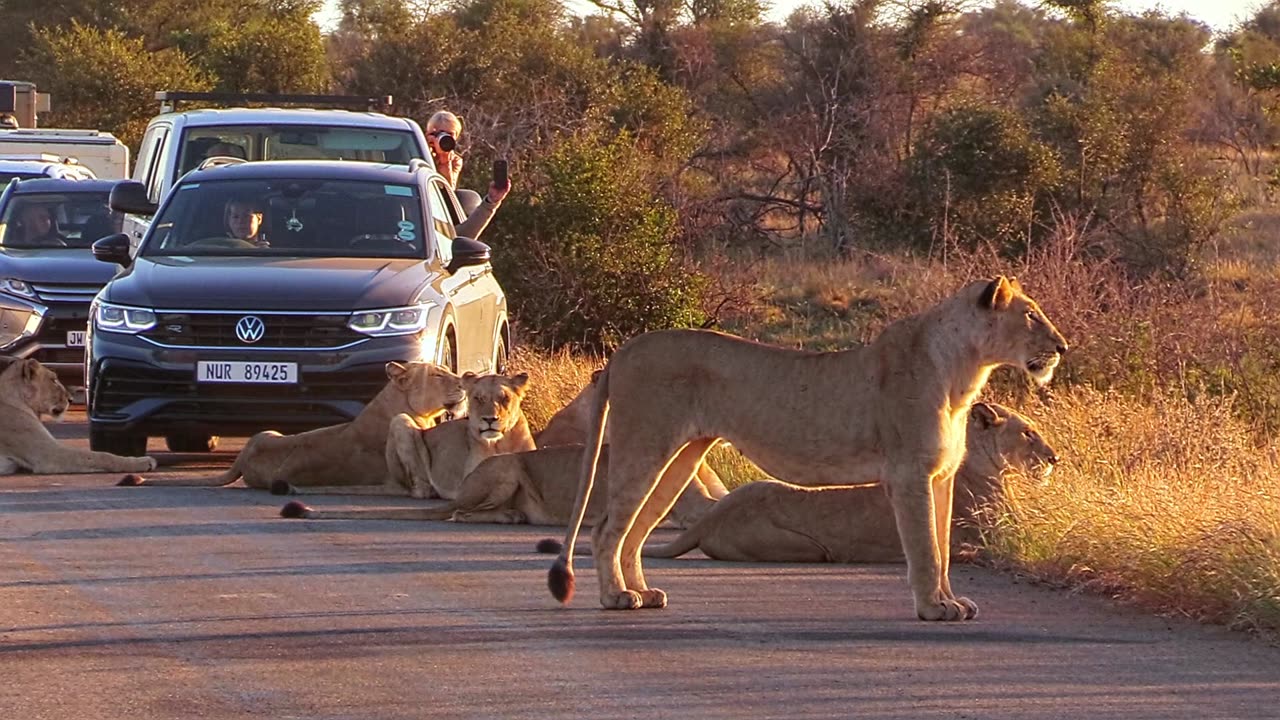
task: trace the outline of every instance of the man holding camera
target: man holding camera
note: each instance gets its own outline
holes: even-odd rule
[[[469,205],[467,219],[455,227],[457,235],[477,239],[493,217],[497,208],[510,191],[510,182],[505,176],[505,163],[501,164],[503,177],[496,177],[490,184],[488,191],[478,202],[467,203],[466,195],[478,196],[470,190],[456,190],[464,159],[456,151],[462,132],[462,121],[454,114],[447,111],[439,111],[431,116],[426,127],[426,134],[435,167],[455,189],[456,193],[465,207]]]

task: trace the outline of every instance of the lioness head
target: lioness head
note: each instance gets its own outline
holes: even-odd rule
[[[56,420],[61,420],[70,403],[70,396],[67,390],[58,379],[55,373],[34,359],[24,359],[10,361],[0,374],[0,389],[10,398],[29,408],[38,416],[49,415]]]
[[[452,415],[459,416],[467,410],[467,394],[461,378],[442,366],[424,362],[411,362],[407,363],[389,362],[386,366],[386,373],[391,382],[402,394],[405,402],[411,410],[410,414],[419,417],[434,415],[442,408]]]
[[[975,283],[974,288],[978,290],[977,301],[979,311],[985,319],[984,350],[992,359],[1004,363],[1024,367],[1038,384],[1047,384],[1069,345],[1034,300],[1025,294],[1017,280],[1000,276],[984,284]]]
[[[511,376],[493,374],[481,375],[466,372],[461,379],[467,391],[469,429],[474,436],[490,442],[499,441],[523,419],[521,405],[529,380],[527,372]]]
[[[1015,470],[1032,477],[1047,478],[1059,459],[1057,453],[1045,440],[1032,420],[1006,407],[992,403],[976,403],[971,407],[967,433],[967,452],[964,462],[968,470],[983,477],[998,478],[1005,470]]]

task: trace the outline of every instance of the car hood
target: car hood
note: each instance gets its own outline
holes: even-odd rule
[[[344,311],[398,306],[412,303],[429,279],[431,270],[423,260],[405,259],[198,257],[140,257],[126,274],[115,279],[103,294],[104,299],[115,303],[161,309]]]
[[[96,260],[89,249],[69,249],[65,248],[51,249],[6,249],[0,255],[0,278],[14,278],[32,283],[90,285],[102,285],[112,278],[120,268],[115,265]]]

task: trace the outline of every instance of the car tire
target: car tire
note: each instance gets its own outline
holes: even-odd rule
[[[197,433],[179,433],[165,436],[167,448],[172,452],[179,453],[204,453],[216,450],[220,436]]]
[[[121,456],[132,457],[146,456],[148,436],[140,433],[113,431],[101,428],[90,421],[89,434],[90,449],[99,452],[105,452]]]
[[[441,365],[456,374],[458,371],[458,365],[456,345],[452,328],[446,332],[441,344],[437,361],[437,364]]]
[[[499,333],[495,351],[492,372],[496,374],[506,374],[509,357],[509,351],[507,345],[506,334],[505,329]]]

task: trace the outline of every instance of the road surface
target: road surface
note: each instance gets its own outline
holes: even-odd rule
[[[569,607],[558,607],[544,587],[550,558],[530,552],[536,539],[560,533],[543,528],[362,521],[296,521],[277,518],[282,499],[242,488],[119,488],[114,475],[0,477],[0,719],[115,720],[122,718],[951,718],[1280,718],[1280,650],[1237,632],[1148,616],[1101,600],[1019,583],[1008,575],[968,566],[954,567],[954,586],[980,603],[981,619],[965,624],[928,624],[913,619],[903,566],[734,565],[695,558],[647,562],[649,580],[670,593],[670,608],[622,613],[597,609],[594,573],[585,557],[579,568],[579,595]],[[229,464],[233,451],[208,456],[163,455],[160,475],[210,473]],[[408,499],[308,498],[312,506],[408,505]],[[83,416],[55,427],[56,435],[84,445]]]

